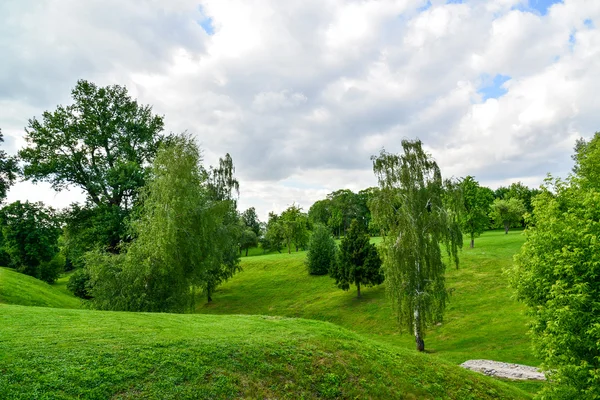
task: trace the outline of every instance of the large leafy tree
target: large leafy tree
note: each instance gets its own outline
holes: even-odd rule
[[[489,228],[489,222],[488,211],[493,200],[493,195],[491,190],[480,186],[478,182],[471,176],[468,176],[461,181],[460,186],[464,203],[464,212],[461,219],[461,226],[464,232],[470,234],[470,247],[474,248],[474,239],[487,229]]]
[[[30,275],[47,282],[52,283],[57,279],[61,266],[50,262],[59,253],[58,240],[61,230],[59,217],[53,209],[44,206],[41,202],[35,203],[17,201],[6,206],[0,211],[0,215],[2,226],[3,244],[4,250],[10,256],[11,266],[15,268],[20,272]]]
[[[84,80],[79,80],[72,92],[73,103],[66,106],[59,105],[53,112],[45,111],[40,119],[34,118],[29,120],[25,136],[26,146],[18,153],[24,164],[24,178],[34,182],[43,181],[48,182],[58,191],[71,187],[79,188],[86,194],[90,207],[100,206],[112,215],[120,213],[113,208],[128,210],[135,204],[139,190],[144,184],[148,176],[150,165],[163,138],[160,133],[163,129],[163,118],[153,114],[150,105],[140,105],[128,95],[126,88],[118,85],[101,87]],[[101,244],[115,250],[121,238],[113,234],[109,243]]]
[[[496,227],[503,227],[506,235],[508,233],[510,226],[518,226],[523,218],[526,210],[522,200],[515,198],[511,198],[507,200],[503,199],[495,199],[491,206],[490,216],[494,220]]]
[[[161,148],[153,164],[152,177],[144,191],[143,205],[138,218],[133,223],[132,227],[135,237],[124,255],[110,255],[106,253],[88,254],[87,264],[91,274],[93,303],[97,308],[106,309],[140,311],[182,312],[191,308],[194,303],[196,289],[206,290],[208,272],[215,264],[223,261],[222,242],[219,231],[227,211],[226,203],[213,200],[206,173],[200,165],[200,151],[190,136],[182,135],[173,139],[170,144]]]
[[[380,190],[378,195],[371,203],[372,215],[384,228],[385,235],[382,246],[387,293],[391,300],[400,326],[414,333],[417,350],[423,351],[425,329],[432,324],[442,320],[448,295],[445,283],[446,266],[440,244],[444,245],[450,260],[458,267],[458,250],[462,245],[462,236],[459,226],[459,201],[449,202],[455,209],[449,209],[443,199],[455,199],[456,186],[443,181],[438,165],[422,148],[422,141],[402,140],[403,153],[397,155],[383,151],[377,156],[372,157],[375,174],[378,178]]]
[[[281,249],[284,245],[285,240],[284,236],[284,232],[282,222],[280,216],[273,212],[269,212],[264,236],[261,240],[261,244],[264,251],[276,251],[281,253]]]
[[[357,297],[361,298],[361,285],[366,286],[372,286],[381,284],[384,280],[383,272],[381,268],[382,262],[375,245],[370,243],[370,239],[363,226],[358,221],[353,220],[346,234],[342,240],[340,245],[338,261],[334,264],[330,270],[330,276],[335,279],[337,287],[343,290],[348,290],[353,283],[357,289]]]
[[[528,305],[533,319],[531,330],[534,346],[538,355],[543,361],[543,368],[550,372],[550,384],[544,387],[541,397],[563,399],[600,399],[600,296],[600,197],[600,132],[590,141],[579,141],[576,147],[574,175],[565,180],[549,177],[538,196],[533,199],[534,210],[525,233],[526,241],[520,252],[515,258],[515,265],[511,273],[511,284],[516,288],[518,297]]]
[[[261,230],[261,226],[260,221],[257,215],[254,207],[250,207],[241,214],[241,219],[244,226],[254,232],[257,238],[260,236]]]

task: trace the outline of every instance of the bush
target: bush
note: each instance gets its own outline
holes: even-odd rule
[[[45,262],[41,262],[39,269],[39,279],[51,284],[55,282],[59,278],[60,273],[64,271],[65,262],[65,258],[61,254],[57,254],[52,260]]]
[[[310,275],[325,275],[329,273],[330,269],[334,267],[336,260],[337,247],[334,240],[327,227],[323,225],[317,225],[309,241],[309,248],[307,256],[307,266]]]
[[[73,293],[76,296],[83,299],[91,299],[92,297],[89,292],[90,284],[90,277],[89,273],[86,269],[82,268],[75,271],[71,276],[67,285],[67,289]]]

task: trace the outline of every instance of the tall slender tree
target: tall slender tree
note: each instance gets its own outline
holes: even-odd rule
[[[458,249],[462,247],[462,236],[459,226],[459,201],[452,201],[453,211],[447,208],[443,198],[454,199],[457,186],[443,181],[438,165],[422,148],[422,141],[402,140],[403,154],[391,154],[382,150],[379,156],[372,156],[374,171],[378,178],[380,191],[371,202],[371,210],[374,218],[385,228],[382,246],[387,292],[392,302],[400,326],[414,333],[417,351],[424,351],[424,341],[425,329],[432,324],[442,320],[448,295],[445,283],[446,265],[443,260],[440,244],[444,244],[450,260],[458,267]]]
[[[470,235],[470,247],[474,248],[474,239],[484,231],[489,228],[490,223],[488,215],[488,211],[493,200],[493,195],[491,191],[481,187],[477,181],[472,176],[468,176],[461,181],[460,185],[464,202],[464,212],[461,219],[461,226],[464,231]]]

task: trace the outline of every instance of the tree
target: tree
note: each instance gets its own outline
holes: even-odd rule
[[[8,190],[14,183],[16,179],[19,172],[17,161],[15,157],[9,157],[4,150],[0,150],[0,202],[4,201],[6,197]],[[4,138],[0,129],[0,143],[4,143]]]
[[[248,252],[249,248],[258,246],[258,237],[252,229],[247,228],[242,231],[240,238],[240,245],[239,243],[240,250],[240,254],[245,249],[245,256],[248,256]]]
[[[529,224],[525,231],[526,241],[515,259],[514,267],[510,272],[511,285],[516,289],[518,298],[526,304],[533,319],[530,330],[537,355],[543,360],[543,369],[549,372],[550,381],[539,395],[543,398],[570,399],[600,399],[600,348],[600,243],[600,177],[598,173],[600,162],[600,134],[596,133],[591,142],[579,141],[576,147],[574,174],[565,180],[548,177],[542,187],[542,193],[533,199],[534,212],[528,216]]]
[[[0,212],[2,223],[2,231],[4,242],[4,249],[10,257],[11,265],[18,271],[45,281],[51,284],[57,279],[62,267],[58,260],[51,262],[59,252],[58,241],[61,230],[58,216],[52,208],[47,208],[41,202],[35,203],[17,201],[6,206]]]
[[[245,226],[253,231],[257,238],[260,236],[261,230],[260,221],[257,215],[254,207],[250,207],[241,214],[241,220]]]
[[[212,203],[212,215],[215,219],[212,231],[207,232],[212,238],[212,249],[214,256],[208,259],[203,279],[205,284],[204,288],[208,303],[212,301],[212,295],[218,286],[229,279],[236,273],[241,271],[240,259],[238,251],[242,230],[240,226],[236,200],[239,193],[239,183],[235,176],[235,168],[231,156],[227,153],[224,158],[220,158],[218,167],[210,167],[209,171],[205,173],[208,181],[209,197]]]
[[[482,188],[476,180],[471,176],[467,176],[460,184],[464,201],[464,212],[461,219],[461,226],[464,232],[470,234],[470,247],[474,248],[474,239],[489,227],[489,222],[488,211],[493,200],[490,189]]]
[[[293,204],[283,211],[279,219],[282,229],[282,235],[285,243],[288,249],[288,253],[291,253],[291,245],[294,244],[297,252],[300,247],[305,247],[308,241],[307,216],[302,211],[301,207]]]
[[[455,198],[455,185],[443,181],[438,165],[422,148],[422,142],[403,140],[402,145],[404,152],[398,155],[381,151],[380,155],[372,157],[374,171],[378,178],[380,190],[378,196],[372,201],[371,208],[374,217],[385,230],[382,244],[383,264],[386,280],[386,287],[400,326],[414,333],[417,350],[424,351],[424,334],[427,327],[442,320],[448,295],[445,285],[445,275],[446,265],[443,260],[440,244],[444,245],[450,260],[458,267],[458,249],[462,247],[462,236],[459,226],[459,201],[453,201],[454,209],[448,209],[444,203],[444,198]]]
[[[152,166],[152,178],[143,192],[143,205],[138,219],[131,223],[135,237],[124,255],[112,255],[105,253],[88,253],[86,264],[90,273],[92,302],[97,309],[166,312],[184,312],[194,305],[195,289],[206,287],[205,275],[208,263],[219,257],[217,239],[214,235],[215,227],[220,224],[219,213],[215,213],[206,181],[207,177],[200,165],[200,152],[194,141],[187,135],[174,137],[171,144],[161,147]]]
[[[281,249],[284,245],[284,241],[283,228],[280,218],[276,213],[270,212],[268,216],[268,221],[266,227],[266,231],[263,239],[262,240],[262,246],[265,251],[276,251],[281,253]]]
[[[48,182],[58,191],[73,186],[85,191],[90,207],[101,206],[110,213],[115,214],[113,207],[129,211],[137,199],[138,193],[148,177],[149,167],[161,142],[166,139],[159,135],[163,128],[163,118],[153,114],[150,106],[140,105],[128,95],[126,88],[118,85],[102,87],[81,79],[72,91],[73,104],[59,107],[53,112],[44,112],[41,119],[31,118],[25,134],[26,146],[18,153],[24,164],[24,178],[34,182],[43,181]],[[102,243],[115,252],[120,238],[112,236],[110,243]]]
[[[331,199],[323,199],[315,202],[310,208],[308,212],[308,216],[310,220],[313,224],[320,224],[327,225],[328,221],[331,216]]]
[[[507,200],[501,199],[495,199],[491,206],[491,210],[490,217],[494,220],[497,227],[504,227],[505,234],[507,234],[511,226],[518,225],[521,221],[526,211],[522,201],[516,198],[511,198]]]
[[[329,230],[325,225],[319,224],[315,228],[310,238],[306,261],[309,274],[314,275],[326,275],[335,267],[337,252],[337,246]]]
[[[336,280],[336,286],[343,290],[348,290],[352,283],[357,287],[357,298],[361,298],[361,284],[365,286],[372,286],[380,284],[384,282],[384,276],[381,269],[382,262],[374,245],[370,243],[370,238],[358,221],[353,220],[347,233],[341,241],[338,260],[330,270],[330,276]]]

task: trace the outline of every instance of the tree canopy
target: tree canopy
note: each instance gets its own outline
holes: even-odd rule
[[[328,228],[322,224],[317,224],[310,237],[309,246],[306,258],[306,262],[309,274],[314,275],[326,275],[335,267],[337,252],[337,246]]]
[[[4,150],[0,150],[0,202],[2,202],[6,197],[8,190],[14,183],[16,181],[19,170],[16,158],[14,157],[9,157]],[[0,129],[0,143],[4,143],[4,138]]]
[[[600,164],[600,133],[596,134],[590,142],[580,141],[576,147],[574,175],[565,180],[549,177],[543,186],[542,191],[533,201],[534,213],[530,214],[525,243],[515,259],[515,265],[510,274],[512,286],[516,288],[519,299],[528,305],[532,317],[531,332],[536,353],[543,361],[543,368],[551,373],[551,383],[543,388],[542,398],[581,399],[595,399],[600,397],[600,347],[600,240],[600,176],[597,172]]]
[[[400,326],[414,333],[417,350],[424,351],[424,332],[429,325],[441,321],[444,313],[448,294],[445,284],[445,265],[440,244],[445,245],[449,258],[458,267],[458,250],[462,245],[462,236],[459,226],[459,201],[450,202],[455,208],[450,210],[444,199],[456,199],[456,185],[444,181],[437,163],[423,150],[421,141],[402,140],[403,153],[397,155],[381,151],[380,155],[372,157],[374,171],[378,178],[380,191],[371,204],[372,215],[384,228],[384,239],[382,244],[383,266],[385,272],[387,293],[391,300]]]
[[[519,225],[526,211],[523,201],[514,197],[507,200],[503,199],[495,199],[491,206],[491,210],[490,215],[497,227],[503,227],[507,235],[510,227]]]

